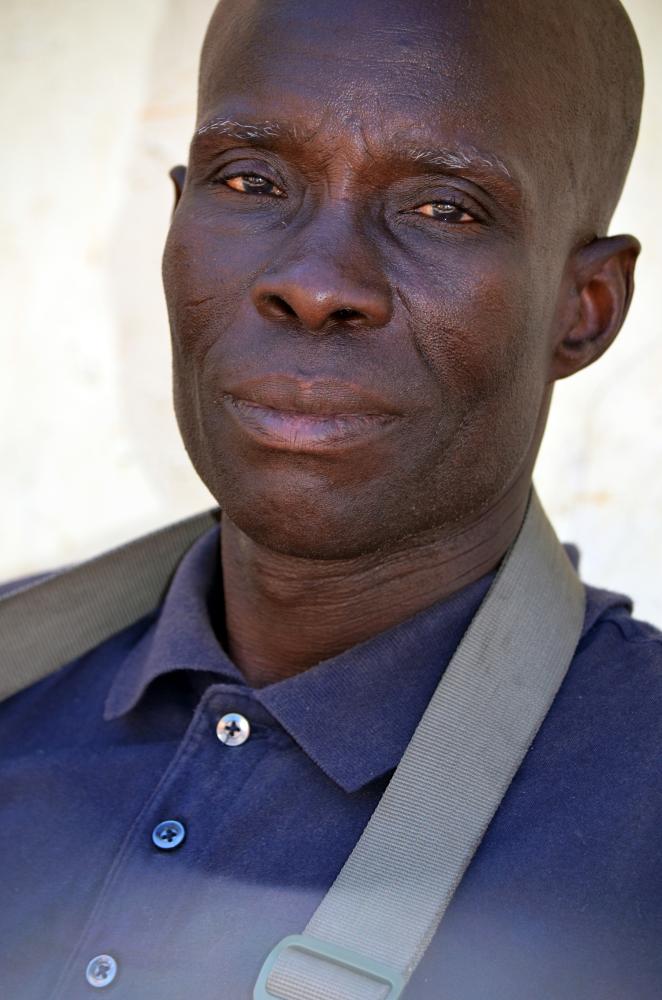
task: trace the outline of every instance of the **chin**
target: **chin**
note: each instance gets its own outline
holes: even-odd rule
[[[286,475],[282,469],[255,475],[252,470],[222,468],[216,465],[212,476],[198,467],[197,471],[214,496],[226,517],[253,542],[274,552],[292,557],[319,560],[353,559],[377,551],[388,543],[390,532],[380,512],[385,508],[379,498],[386,484],[369,480],[351,487],[330,482],[327,476],[298,469]]]
[[[188,426],[179,425],[188,454],[198,474],[216,500],[224,514],[249,540],[275,553],[310,560],[351,560],[394,549],[410,536],[424,536],[440,524],[451,523],[456,490],[441,489],[430,474],[430,462],[412,445],[404,462],[398,453],[383,454],[379,449],[347,459],[343,455],[335,458],[271,454],[238,448],[232,436],[210,433],[201,436],[198,425]]]
[[[352,560],[368,554],[371,548],[360,540],[339,538],[326,526],[319,526],[317,530],[306,532],[285,532],[279,526],[250,518],[242,518],[240,513],[234,516],[224,510],[225,515],[254,543],[269,551],[295,559],[304,559],[314,561],[327,561]]]
[[[357,558],[379,549],[384,543],[384,527],[376,517],[370,516],[374,506],[367,501],[361,503],[328,490],[316,496],[292,490],[286,492],[271,490],[265,494],[242,492],[240,496],[234,489],[221,489],[220,494],[220,505],[223,512],[239,529],[255,543],[274,552],[292,557],[316,560],[336,560]]]

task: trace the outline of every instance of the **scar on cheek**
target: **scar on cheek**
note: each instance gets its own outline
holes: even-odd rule
[[[213,294],[213,295],[206,296],[199,298],[186,299],[183,303],[184,308],[196,308],[216,299],[217,295]]]

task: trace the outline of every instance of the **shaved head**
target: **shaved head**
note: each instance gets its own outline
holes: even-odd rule
[[[510,106],[514,127],[522,132],[522,146],[549,166],[549,202],[556,214],[560,199],[576,227],[573,238],[580,241],[606,232],[622,190],[637,139],[643,93],[643,69],[640,49],[632,24],[619,0],[401,0],[380,0],[378,13],[374,0],[346,0],[336,5],[324,4],[322,17],[340,53],[356,47],[369,62],[381,45],[389,46],[398,32],[403,55],[419,44],[434,71],[457,80],[457,100],[467,105],[506,101]],[[200,69],[199,121],[218,98],[217,76],[218,62],[232,59],[231,46],[298,19],[315,20],[315,5],[302,4],[297,0],[220,0],[210,23],[203,49]],[[235,66],[237,83],[250,83],[251,66]],[[436,23],[442,44],[434,51],[427,28]],[[386,31],[374,23],[383,19],[385,8],[390,14],[391,25]]]
[[[527,121],[538,116],[537,144],[539,155],[554,164],[558,195],[574,192],[578,219],[586,228],[586,236],[605,233],[623,187],[637,139],[643,94],[643,69],[640,49],[632,24],[619,0],[482,0],[474,23],[482,29],[484,51],[492,50],[501,70],[511,81],[512,92],[528,109]]]

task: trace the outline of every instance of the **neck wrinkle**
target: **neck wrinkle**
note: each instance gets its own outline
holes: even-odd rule
[[[390,553],[381,553],[354,560],[332,562],[310,561],[269,551],[249,541],[227,517],[223,518],[222,557],[228,651],[252,687],[261,687],[293,675],[352,648],[438,602],[443,601],[496,568],[516,536],[524,517],[530,489],[530,479],[509,492],[465,529],[449,538],[413,540]]]

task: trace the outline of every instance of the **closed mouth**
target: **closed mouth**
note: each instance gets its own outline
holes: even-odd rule
[[[362,411],[340,412],[315,412],[299,409],[283,409],[235,396],[231,393],[224,393],[226,407],[235,419],[254,440],[278,449],[296,452],[316,452],[345,446],[374,435],[395,422],[397,415]]]

